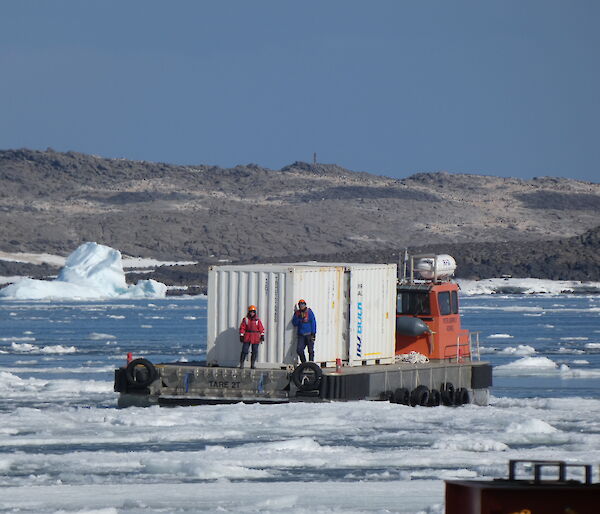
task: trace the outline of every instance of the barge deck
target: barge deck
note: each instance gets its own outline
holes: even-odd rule
[[[120,393],[118,406],[183,405],[220,404],[243,402],[272,404],[299,401],[314,401],[388,400],[397,403],[428,406],[474,403],[487,406],[492,380],[492,368],[487,362],[432,362],[420,364],[402,363],[351,367],[322,369],[312,362],[296,367],[244,369],[232,367],[212,367],[203,362],[151,364],[147,359],[136,359],[125,367],[115,370],[115,391]]]

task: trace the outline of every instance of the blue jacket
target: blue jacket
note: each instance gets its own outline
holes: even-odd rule
[[[301,310],[295,311],[292,321],[292,324],[297,327],[297,331],[298,335],[315,334],[317,330],[316,319],[311,309],[307,308],[303,316]]]

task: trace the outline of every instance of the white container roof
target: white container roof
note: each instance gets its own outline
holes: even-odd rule
[[[213,269],[227,271],[237,270],[248,271],[262,271],[271,272],[284,271],[290,269],[330,268],[345,267],[345,268],[376,269],[388,266],[396,266],[396,264],[382,263],[362,263],[332,262],[304,261],[306,262],[286,263],[269,263],[213,265],[208,269]]]

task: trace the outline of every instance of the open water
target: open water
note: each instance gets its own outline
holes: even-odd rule
[[[127,351],[154,361],[202,360],[206,346],[206,299],[198,297],[147,301],[65,302],[0,301],[0,512],[95,512],[104,514],[142,512],[443,512],[443,479],[503,477],[509,458],[561,459],[581,463],[600,464],[600,296],[539,296],[471,296],[462,298],[463,326],[479,333],[482,358],[495,366],[491,406],[413,408],[381,402],[355,402],[328,404],[250,405],[117,409],[113,383],[113,369],[124,364]]]

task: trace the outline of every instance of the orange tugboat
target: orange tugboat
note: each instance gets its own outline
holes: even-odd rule
[[[459,313],[458,284],[449,281],[449,277],[454,273],[456,266],[454,259],[448,255],[430,256],[411,256],[410,265],[410,275],[403,278],[397,287],[396,355],[414,352],[427,356],[431,360],[443,360],[452,359],[461,360],[470,358],[472,344],[469,331],[461,328],[461,321]],[[420,273],[428,278],[419,282],[414,280],[415,258],[420,266]]]

